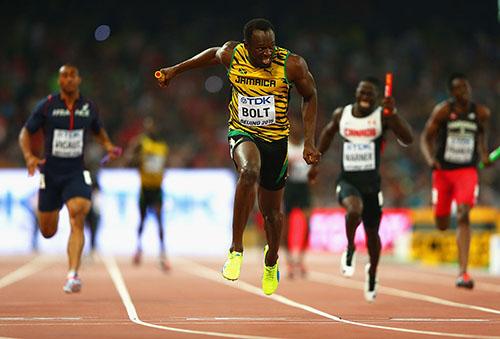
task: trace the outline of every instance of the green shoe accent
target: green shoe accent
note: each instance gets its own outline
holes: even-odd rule
[[[234,281],[238,279],[240,275],[240,270],[242,262],[243,257],[243,253],[241,252],[240,252],[233,251],[228,254],[228,258],[225,263],[223,267],[222,274],[225,279],[229,280]]]
[[[278,262],[278,260],[274,266],[266,266],[265,261],[266,256],[269,248],[267,244],[264,249],[264,268],[262,280],[262,289],[265,295],[270,295],[274,293],[278,287],[280,276]]]

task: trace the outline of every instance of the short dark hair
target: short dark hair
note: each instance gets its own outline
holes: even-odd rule
[[[378,92],[382,91],[381,90],[381,82],[377,77],[373,76],[367,76],[360,81],[364,82],[368,82],[374,85]]]
[[[244,27],[243,32],[244,40],[248,43],[250,42],[252,35],[255,30],[260,30],[265,31],[272,30],[274,33],[274,27],[270,21],[266,19],[260,18],[254,18],[246,23]]]
[[[460,79],[467,80],[467,78],[465,74],[460,72],[453,72],[449,77],[447,83],[447,87],[450,92],[452,89],[452,84],[455,79]]]
[[[64,63],[59,67],[58,72],[59,73],[63,67],[70,68],[71,68],[75,69],[78,75],[79,75],[79,71],[78,67],[74,64],[69,62],[65,62],[67,63]]]

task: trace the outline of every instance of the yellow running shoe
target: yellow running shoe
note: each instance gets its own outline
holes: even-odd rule
[[[242,262],[243,256],[243,254],[244,253],[240,252],[233,251],[229,253],[228,258],[225,263],[223,267],[222,274],[225,279],[229,280],[234,281],[238,279],[240,275],[240,270]]]
[[[265,295],[270,295],[274,293],[278,287],[280,275],[278,264],[278,260],[274,266],[266,266],[265,261],[266,256],[269,249],[269,247],[267,244],[264,249],[264,270],[262,280],[262,289]]]

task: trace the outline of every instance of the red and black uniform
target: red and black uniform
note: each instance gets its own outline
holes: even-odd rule
[[[433,188],[432,195],[436,216],[448,216],[450,213],[452,200],[456,200],[457,205],[464,204],[473,206],[478,194],[478,182],[477,165],[479,157],[477,149],[478,134],[481,127],[478,121],[475,103],[470,103],[468,111],[461,113],[457,112],[454,101],[449,101],[449,113],[447,119],[441,123],[438,131],[437,140],[436,158],[441,165],[441,169],[437,169],[433,170]]]
[[[87,133],[89,129],[94,133],[98,133],[102,127],[97,108],[93,102],[81,96],[76,100],[73,110],[69,110],[66,104],[58,93],[49,96],[38,103],[25,126],[31,135],[42,127],[44,134],[45,164],[40,166],[39,211],[51,211],[60,209],[64,203],[71,198],[78,196],[90,199],[91,195],[91,183],[90,173],[84,169],[84,148]]]

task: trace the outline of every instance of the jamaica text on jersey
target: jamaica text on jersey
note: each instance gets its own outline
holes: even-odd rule
[[[249,54],[242,42],[234,48],[233,55],[229,69],[228,76],[232,86],[231,100],[229,104],[229,130],[241,130],[268,141],[278,140],[288,136],[289,132],[289,121],[287,115],[289,100],[289,94],[291,86],[286,77],[286,64],[290,51],[279,47],[275,48],[271,66],[267,68],[254,67],[250,62]]]

